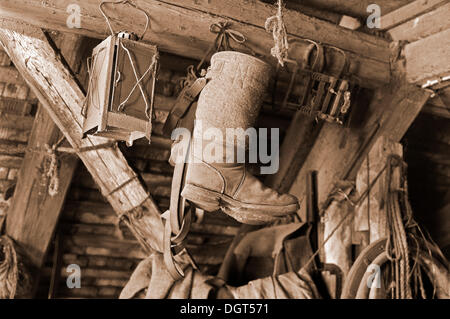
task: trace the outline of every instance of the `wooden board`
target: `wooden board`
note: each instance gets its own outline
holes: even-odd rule
[[[450,2],[430,12],[428,12],[391,29],[388,32],[393,41],[405,40],[411,42],[416,41],[447,29],[450,28],[450,21],[449,17],[450,13]]]
[[[421,14],[431,10],[444,4],[448,2],[448,0],[417,0],[387,14],[382,16],[380,21],[381,25],[381,30],[386,30],[394,27],[413,18],[414,18]]]
[[[411,83],[424,84],[427,80],[450,75],[450,28],[444,31],[437,33],[418,41],[406,45],[404,49],[406,62],[406,79]]]

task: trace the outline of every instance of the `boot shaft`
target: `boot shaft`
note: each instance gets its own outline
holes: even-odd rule
[[[211,59],[211,66],[207,76],[209,82],[200,94],[196,114],[196,120],[201,122],[202,131],[200,133],[198,125],[194,130],[194,138],[202,138],[205,131],[209,129],[216,129],[220,131],[223,137],[223,143],[229,145],[235,145],[241,147],[245,147],[248,137],[244,134],[245,130],[254,126],[264,97],[266,93],[272,70],[270,65],[261,60],[246,54],[232,51],[225,51],[214,54]],[[231,129],[236,129],[236,141],[234,141],[234,136],[227,135],[226,128]]]

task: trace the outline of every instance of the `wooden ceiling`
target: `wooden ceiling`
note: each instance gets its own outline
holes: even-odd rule
[[[380,6],[382,15],[389,13],[401,7],[415,1],[413,0],[376,0],[378,1],[370,0],[286,0],[288,6],[302,5],[326,11],[359,18],[367,18],[370,13],[367,11],[367,7],[371,4],[375,3]]]

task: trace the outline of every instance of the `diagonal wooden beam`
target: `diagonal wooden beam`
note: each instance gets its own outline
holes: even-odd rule
[[[270,49],[274,46],[272,35],[264,30],[265,19],[276,14],[276,7],[257,1],[219,0],[198,1],[194,0],[138,0],[133,2],[144,9],[150,17],[150,27],[143,40],[158,44],[161,50],[187,57],[201,59],[214,41],[217,34],[210,32],[210,25],[224,21],[232,22],[232,28],[246,36],[248,45],[257,53],[276,66],[276,60],[270,54]],[[310,17],[294,10],[286,9],[284,17],[291,38],[305,38],[343,49],[351,62],[351,72],[361,80],[363,86],[377,86],[390,80],[389,55],[390,57],[389,43],[384,39],[343,28],[322,20]],[[81,28],[71,28],[66,24],[69,19],[68,6],[74,2],[70,0],[48,0],[44,2],[37,0],[23,0],[19,6],[17,0],[3,0],[0,4],[0,17],[23,21],[43,28],[76,33],[91,37],[104,38],[109,34],[108,27],[99,9],[100,0],[80,0],[76,2],[80,9],[80,20]],[[105,9],[115,30],[125,30],[141,32],[145,24],[145,17],[134,8],[126,5],[106,5]],[[292,58],[300,59],[303,54],[302,50],[292,50]],[[328,49],[328,58],[332,60],[341,53]],[[332,69],[334,63],[328,63]]]
[[[345,179],[352,180],[356,175],[358,169],[363,159],[379,136],[384,136],[394,141],[399,141],[418,114],[430,96],[430,92],[421,89],[414,85],[406,83],[404,79],[396,81],[393,85],[378,89],[370,104],[365,108],[364,113],[359,116],[360,120],[355,127],[345,128],[329,123],[325,123],[290,189],[290,193],[298,197],[300,201],[304,202],[306,187],[305,181],[308,173],[312,170],[318,171],[318,199],[320,208],[326,206],[326,200],[337,182]],[[300,215],[305,216],[306,205],[302,204]],[[363,105],[357,109],[362,110]]]
[[[158,207],[143,186],[116,145],[111,146],[111,141],[107,139],[98,137],[88,137],[82,140],[82,127],[83,119],[81,112],[84,99],[84,94],[69,71],[51,46],[42,30],[26,25],[16,25],[15,30],[0,28],[0,42],[21,74],[65,137],[78,154],[102,192],[118,215],[127,217],[133,230],[144,238],[146,245],[158,251],[162,251],[163,226]],[[81,151],[87,147],[88,151]]]

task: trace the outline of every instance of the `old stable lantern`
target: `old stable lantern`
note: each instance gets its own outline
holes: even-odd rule
[[[83,136],[89,135],[101,136],[124,141],[130,146],[134,140],[144,137],[150,138],[151,134],[155,84],[158,67],[158,51],[156,46],[138,42],[136,36],[131,33],[122,32],[110,36],[94,48],[90,63],[90,75],[85,107],[82,114],[86,117],[83,127]]]

